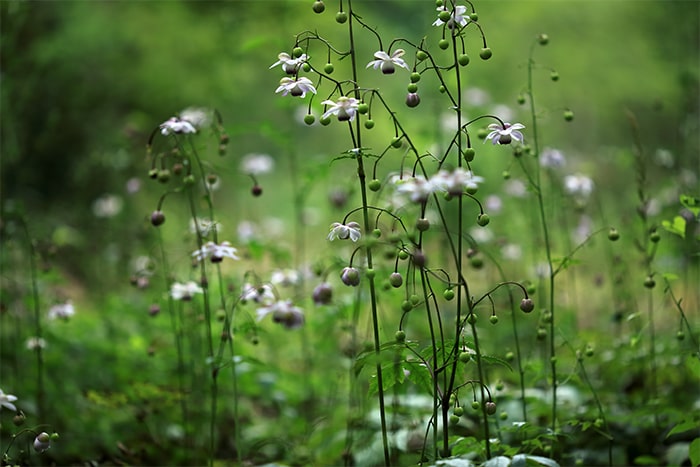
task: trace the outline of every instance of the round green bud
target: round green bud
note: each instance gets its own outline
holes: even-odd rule
[[[559,75],[557,71],[552,71],[550,74],[550,79],[555,82],[559,80]]]
[[[444,4],[444,0],[436,0],[435,3],[436,3],[436,7],[439,8],[443,6]]]
[[[502,176],[504,180],[506,180],[510,179],[511,175],[509,171],[506,170],[502,172]]]
[[[608,233],[608,236],[609,240],[613,241],[617,241],[620,237],[620,235],[618,231],[614,228],[611,228]]]
[[[376,192],[381,188],[381,181],[377,179],[373,179],[368,183],[368,187],[371,191]]]
[[[159,170],[154,168],[149,170],[148,173],[149,178],[153,179],[157,179],[159,171]]]
[[[312,125],[315,121],[315,116],[312,114],[308,114],[304,116],[304,123],[308,125]]]
[[[474,160],[475,156],[475,149],[471,147],[464,149],[464,157],[467,162],[471,162]]]
[[[409,254],[408,252],[404,250],[400,250],[398,254],[399,259],[404,260],[408,259],[409,258]]]
[[[428,58],[428,54],[424,51],[422,50],[418,50],[416,53],[416,57],[418,61],[423,61]]]
[[[364,122],[364,127],[369,130],[375,127],[375,122],[371,119],[369,119]]]
[[[418,85],[414,83],[410,83],[407,87],[407,91],[410,93],[416,93],[418,90]]]
[[[477,22],[478,20],[478,14],[475,12],[474,12],[469,15],[468,15],[470,20],[474,22]]]
[[[541,327],[537,329],[537,333],[536,334],[537,340],[544,340],[547,336],[547,330],[544,328]]]
[[[346,22],[348,18],[347,13],[343,12],[338,12],[335,17],[337,23],[342,24]]]
[[[405,342],[406,336],[405,332],[402,330],[400,330],[395,333],[395,341],[399,343],[401,343]]]
[[[323,1],[319,0],[318,0],[313,3],[313,4],[312,8],[315,13],[319,14],[324,12],[325,10],[325,5]]]
[[[496,390],[499,391],[503,391],[504,387],[504,382],[499,380],[496,385]]]
[[[409,298],[409,299],[413,306],[415,306],[419,304],[420,302],[420,297],[416,294],[412,294]]]
[[[455,416],[460,417],[464,414],[464,408],[460,406],[454,408],[453,412]]]
[[[493,54],[491,49],[487,47],[483,47],[485,48],[482,48],[479,54],[481,59],[486,60],[490,59],[491,58]]]
[[[446,22],[445,23],[449,21],[451,17],[451,12],[446,10],[442,10],[438,15],[438,17],[442,22]]]
[[[552,314],[549,310],[543,309],[542,312],[541,319],[543,323],[547,323],[547,324],[551,323],[552,319]]]
[[[375,276],[376,275],[376,271],[373,269],[372,268],[368,268],[365,272],[366,277],[370,278],[368,279],[373,279]]]
[[[319,120],[320,124],[324,126],[330,125],[331,121],[330,117],[321,117]]]
[[[18,412],[13,418],[13,424],[16,426],[20,426],[24,424],[26,419],[26,415],[22,412]]]
[[[449,46],[449,41],[446,39],[441,39],[438,43],[438,47],[443,50],[446,50]]]
[[[505,359],[508,361],[513,361],[515,357],[515,354],[511,351],[507,351],[505,355]]]
[[[455,292],[451,289],[446,289],[443,293],[443,298],[448,301],[449,301],[453,300],[455,296]]]
[[[331,63],[327,63],[324,67],[324,72],[327,74],[332,74],[334,70],[334,65]]]
[[[685,338],[685,333],[682,331],[678,331],[676,334],[676,339],[679,341],[683,341]]]
[[[480,402],[475,400],[471,404],[472,409],[475,410],[479,410],[481,406]]]
[[[410,80],[412,83],[416,83],[420,81],[421,77],[421,74],[417,72],[412,72],[410,76]]]
[[[538,36],[538,41],[540,45],[547,45],[549,41],[549,38],[547,34],[546,34],[543,33]]]
[[[459,54],[458,61],[459,65],[464,66],[468,65],[470,61],[470,57],[466,54],[461,54],[460,56]]]
[[[363,102],[359,104],[357,108],[358,113],[365,115],[369,110],[369,106],[367,103]]]
[[[483,259],[477,256],[475,257],[470,258],[470,263],[473,268],[477,269],[481,269],[483,266]]]
[[[459,423],[460,419],[460,417],[453,414],[449,416],[449,423],[452,425],[456,425]]]
[[[485,139],[488,134],[488,130],[485,128],[479,128],[477,132],[477,137],[482,140]]]
[[[446,91],[446,89],[444,85],[440,85],[439,88],[438,87],[440,93],[445,93]]]
[[[649,289],[650,289],[654,288],[656,284],[655,281],[652,276],[647,276],[647,277],[644,282],[644,286]]]
[[[535,285],[531,283],[528,283],[526,286],[526,290],[528,295],[533,295],[535,294],[537,290]]]
[[[461,352],[458,357],[460,362],[462,363],[466,363],[470,362],[472,357],[470,352]]]
[[[184,185],[188,186],[192,186],[195,185],[196,181],[195,176],[191,174],[189,174],[183,178],[183,181]]]
[[[399,148],[402,146],[402,142],[400,137],[397,136],[397,137],[392,138],[391,145],[391,146],[395,148]]]
[[[499,414],[500,419],[503,420],[507,420],[508,416],[507,412],[503,411]]]
[[[305,63],[302,64],[302,70],[307,73],[311,71],[311,66],[310,64],[305,62]]]
[[[520,105],[524,105],[526,101],[526,99],[524,95],[520,94],[517,98],[517,103]]]
[[[574,117],[574,113],[570,110],[566,110],[563,115],[566,122],[567,121],[572,121]]]
[[[594,348],[590,345],[587,345],[585,349],[585,354],[587,357],[591,357],[593,356],[595,352]]]
[[[170,179],[171,175],[170,170],[166,169],[161,169],[163,170],[158,171],[157,178],[160,183],[167,183]]]
[[[467,318],[468,323],[471,324],[475,324],[477,320],[477,318],[476,314],[472,313],[470,313]]]
[[[416,221],[416,227],[419,231],[423,232],[427,231],[430,227],[430,222],[427,218],[421,218]]]
[[[223,309],[217,309],[216,314],[216,319],[221,322],[225,320],[226,316],[226,311]]]
[[[297,46],[293,48],[292,52],[292,56],[295,58],[299,58],[303,54],[303,50],[301,47]]]
[[[523,298],[520,304],[520,308],[523,312],[528,313],[532,312],[534,309],[534,302],[529,298]]]
[[[372,235],[377,238],[380,238],[382,234],[381,230],[377,228],[372,231]]]
[[[389,281],[392,287],[397,288],[401,287],[402,283],[403,283],[403,279],[401,274],[397,272],[393,272],[389,277]]]
[[[654,243],[658,243],[660,241],[661,237],[659,232],[655,230],[650,233],[650,241]]]
[[[413,308],[413,306],[410,301],[406,300],[405,299],[402,303],[401,307],[402,311],[407,312],[411,311]]]
[[[496,324],[498,323],[499,319],[497,315],[492,315],[489,319],[490,323],[495,325]]]
[[[488,225],[490,221],[490,218],[488,214],[484,213],[483,213],[478,216],[477,220],[477,224],[482,227]]]

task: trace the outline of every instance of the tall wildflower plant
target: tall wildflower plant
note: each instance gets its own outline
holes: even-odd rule
[[[484,178],[479,175],[476,141],[484,140],[499,146],[522,146],[524,125],[505,121],[495,114],[468,119],[463,96],[472,53],[486,62],[493,55],[473,4],[439,0],[429,33],[423,39],[399,38],[388,40],[364,20],[351,1],[341,2],[334,18],[346,31],[346,40],[337,45],[315,30],[298,33],[289,51],[280,53],[272,68],[280,67],[283,75],[276,90],[283,98],[307,100],[306,124],[314,125],[319,112],[321,126],[342,125],[348,137],[332,163],[354,163],[360,203],[331,225],[327,240],[348,243],[354,248],[339,270],[340,279],[347,287],[357,287],[355,311],[368,314],[373,350],[354,354],[356,372],[371,367],[370,391],[376,393],[384,465],[396,463],[398,441],[389,422],[388,390],[407,379],[432,396],[432,408],[426,426],[422,452],[425,460],[451,456],[455,450],[476,450],[486,460],[493,456],[490,418],[498,410],[487,379],[487,362],[494,362],[481,347],[476,317],[487,312],[496,323],[498,313],[511,311],[496,299],[501,288],[515,288],[521,295],[519,309],[529,314],[535,307],[524,285],[506,279],[486,287],[465,272],[466,261],[478,254],[479,245],[467,232],[470,226],[486,227],[491,220],[477,194]],[[408,112],[422,114],[420,82],[426,77],[437,82],[442,102],[454,112],[454,121],[445,140],[432,140],[427,148],[408,129]],[[484,443],[475,446],[454,435],[468,400],[479,415]],[[403,74],[408,80],[403,108],[376,87],[364,85],[379,73],[391,85]],[[358,448],[352,444],[352,427],[348,427],[345,460],[350,464]],[[398,289],[403,297],[398,308],[379,291]],[[349,60],[348,76],[336,77],[334,62]],[[377,48],[372,57],[363,55],[360,44],[375,43]],[[313,3],[313,11],[321,15],[327,8],[322,0]],[[389,128],[394,137],[379,137],[381,125]],[[470,50],[473,36],[481,46],[477,51]],[[387,338],[387,329],[395,329],[393,337]]]

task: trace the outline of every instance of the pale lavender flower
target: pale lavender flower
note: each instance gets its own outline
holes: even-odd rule
[[[210,259],[212,263],[217,263],[223,261],[224,257],[227,257],[236,260],[241,259],[236,255],[237,249],[231,246],[230,242],[224,241],[219,244],[209,241],[199,249],[193,252],[192,255],[198,261],[202,261],[208,258]]]
[[[94,201],[92,207],[94,215],[100,218],[107,218],[116,216],[122,209],[123,205],[123,201],[121,197],[114,195],[108,194],[102,196]]]
[[[257,310],[257,319],[260,320],[269,314],[272,314],[272,318],[274,322],[283,324],[287,329],[293,329],[301,327],[304,323],[304,315],[301,308],[294,306],[291,300],[280,300],[268,306],[262,307]]]
[[[48,433],[42,432],[36,437],[33,443],[34,450],[38,452],[42,453],[50,448],[50,437]]]
[[[243,288],[243,292],[241,295],[241,301],[245,302],[249,301],[253,301],[259,304],[270,305],[276,301],[276,297],[270,284],[264,284],[253,286],[252,284],[246,283]]]
[[[188,301],[191,300],[194,295],[198,293],[203,293],[203,289],[193,281],[189,281],[185,284],[176,282],[172,284],[170,292],[171,297],[176,300]]]
[[[292,286],[298,284],[300,280],[300,276],[299,272],[293,269],[286,269],[284,270],[276,270],[272,272],[270,282],[273,284],[283,287],[287,287]]]
[[[593,190],[594,186],[593,180],[583,174],[576,174],[572,175],[569,175],[564,178],[564,187],[566,192],[571,195],[584,199],[589,197]]]
[[[328,235],[328,240],[332,241],[337,238],[343,240],[349,239],[355,242],[361,237],[361,232],[359,223],[355,222],[350,222],[346,224],[336,222],[331,225],[331,229]]]
[[[409,194],[412,202],[419,203],[426,202],[429,196],[434,193],[438,189],[433,182],[420,175],[419,174],[418,176],[403,179],[396,182],[397,186],[397,192]]]
[[[17,412],[17,407],[13,404],[18,398],[11,394],[5,394],[1,388],[0,390],[0,409],[5,408],[12,411]]]
[[[312,298],[315,305],[325,305],[331,303],[332,297],[332,289],[331,285],[326,282],[323,282],[315,287],[312,294]]]
[[[393,74],[395,71],[395,66],[403,67],[408,70],[409,68],[405,61],[401,58],[406,52],[402,49],[398,49],[391,55],[383,51],[378,51],[374,53],[375,60],[368,63],[367,68],[373,67],[375,70],[381,68],[382,73],[387,74]]]
[[[511,179],[506,182],[504,186],[504,190],[507,194],[516,198],[524,198],[527,194],[527,186],[522,180],[518,179]]]
[[[522,142],[524,137],[519,130],[525,128],[525,126],[519,123],[511,124],[505,121],[502,126],[501,123],[494,123],[489,125],[488,129],[492,131],[486,136],[485,141],[491,140],[494,145],[499,144],[510,144],[514,140]]]
[[[280,65],[285,73],[291,75],[295,75],[299,70],[303,63],[307,62],[309,57],[305,54],[303,54],[297,58],[292,58],[288,53],[283,52],[278,55],[278,61],[272,64],[269,68],[273,68],[278,65]]]
[[[352,121],[355,117],[360,101],[355,98],[343,96],[338,98],[337,102],[330,100],[326,100],[321,103],[324,105],[328,105],[332,106],[320,117],[323,119],[327,118],[331,115],[336,115],[339,121]]]
[[[444,170],[440,170],[431,180],[433,184],[438,190],[445,191],[451,195],[456,196],[461,195],[465,190],[474,190],[478,189],[478,183],[485,181],[482,177],[473,175],[472,172],[461,167],[457,167],[451,172]]]
[[[275,92],[278,93],[282,92],[282,96],[289,94],[294,97],[305,97],[307,92],[311,92],[315,94],[316,90],[311,80],[306,77],[300,77],[296,80],[289,77],[284,77],[280,80],[280,84]]]
[[[503,203],[500,197],[496,195],[490,195],[485,198],[484,204],[486,211],[493,214],[497,214],[501,212],[503,205]]]
[[[266,154],[251,153],[244,156],[241,161],[240,168],[243,173],[256,176],[268,173],[272,171],[274,167],[274,159],[270,156]]]
[[[163,135],[196,133],[196,128],[188,121],[182,120],[176,117],[173,117],[168,120],[160,125],[161,132]]]
[[[49,309],[48,316],[49,319],[62,319],[67,320],[75,314],[75,310],[73,304],[69,301],[61,304],[54,305]]]
[[[549,168],[560,168],[566,166],[566,160],[562,152],[556,149],[550,148],[544,148],[539,158],[541,166]]]
[[[28,350],[33,350],[42,349],[46,348],[47,344],[45,340],[45,339],[37,337],[31,337],[29,338],[28,338],[25,345]]]
[[[469,20],[469,15],[465,13],[467,12],[467,7],[461,5],[457,5],[451,15],[450,19],[446,22],[442,21],[439,17],[433,24],[433,26],[441,26],[446,23],[449,28],[453,28],[455,23],[463,27],[467,25]],[[437,7],[438,14],[443,11],[449,11],[445,6]]]

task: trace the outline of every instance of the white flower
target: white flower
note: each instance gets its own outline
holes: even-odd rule
[[[327,118],[331,115],[337,115],[338,121],[352,121],[356,115],[358,106],[360,102],[358,99],[344,96],[339,97],[337,102],[333,102],[332,100],[327,100],[322,102],[323,105],[331,105],[330,109],[323,114],[321,118],[323,119]]]
[[[488,213],[496,214],[500,213],[502,209],[503,203],[500,197],[496,195],[488,195],[485,200],[484,205]]]
[[[170,292],[171,297],[176,300],[189,301],[197,293],[203,293],[203,289],[199,286],[193,281],[190,281],[184,284],[176,282],[172,284]]]
[[[210,109],[189,107],[183,110],[180,114],[180,120],[188,122],[192,124],[196,128],[202,128],[210,124],[211,118],[211,113]]]
[[[418,176],[397,181],[397,192],[402,193],[408,193],[412,202],[421,203],[427,201],[428,197],[435,192],[437,188],[433,182],[420,175],[419,174]]]
[[[346,224],[336,222],[331,225],[331,229],[328,235],[328,240],[332,241],[337,238],[342,240],[351,239],[354,243],[361,237],[361,233],[360,226],[357,222],[350,222]]]
[[[545,148],[542,152],[539,158],[540,160],[540,165],[543,167],[554,168],[558,168],[562,167],[566,165],[566,161],[563,154],[559,150],[550,148]]]
[[[505,121],[502,126],[500,123],[489,124],[488,129],[492,131],[486,136],[485,141],[492,140],[493,145],[500,144],[510,144],[513,139],[520,142],[523,142],[523,135],[519,130],[525,128],[525,126],[519,123],[511,124]]]
[[[198,231],[201,236],[206,237],[212,232],[219,232],[221,228],[219,223],[206,218],[198,218],[194,219],[190,219],[190,224],[189,229],[192,234],[197,234]]]
[[[26,344],[26,348],[29,350],[33,350],[42,349],[46,348],[46,343],[45,339],[37,337],[31,337],[27,339]]]
[[[160,125],[161,132],[163,135],[178,134],[196,133],[196,128],[188,121],[182,120],[176,117],[173,117],[168,120]]]
[[[210,257],[212,263],[217,263],[223,261],[224,257],[227,257],[236,260],[241,259],[236,255],[237,249],[231,246],[230,242],[224,241],[217,245],[216,243],[209,241],[199,249],[193,252],[192,255],[198,261],[202,261]]]
[[[246,283],[243,288],[243,292],[240,297],[242,302],[251,301],[265,305],[270,305],[276,301],[276,297],[270,284],[264,284],[256,286]]]
[[[283,52],[278,55],[278,61],[273,64],[269,67],[270,69],[278,65],[281,65],[284,72],[290,75],[293,75],[297,73],[303,63],[307,62],[308,58],[306,54],[302,54],[299,58],[293,58],[288,54]]]
[[[243,173],[251,175],[259,175],[271,172],[274,167],[274,159],[270,156],[266,154],[260,154],[252,153],[244,156],[241,161],[240,168]]]
[[[300,277],[299,272],[293,269],[287,269],[285,270],[276,270],[272,272],[270,282],[273,284],[278,285],[283,287],[287,287],[295,285],[299,282]]]
[[[432,24],[435,26],[441,26],[445,23],[451,29],[456,23],[463,27],[466,26],[469,20],[469,15],[466,14],[467,10],[465,6],[461,5],[457,5],[454,10],[451,14],[450,19],[446,23],[439,18]],[[437,7],[438,14],[443,11],[449,11],[445,6]]]
[[[38,452],[42,453],[50,448],[50,437],[48,433],[42,432],[36,437],[33,443],[34,450]]]
[[[451,173],[445,170],[441,170],[433,177],[432,181],[435,187],[441,191],[445,191],[454,196],[461,195],[465,190],[474,190],[478,189],[478,183],[485,181],[482,177],[473,175],[471,171],[458,167]]]
[[[0,391],[0,411],[3,407],[15,412],[17,411],[16,406],[12,403],[18,400],[16,396],[9,394],[5,394],[1,388]]]
[[[108,194],[96,199],[93,203],[93,212],[96,217],[105,218],[113,217],[121,211],[123,204],[122,198],[115,195]]]
[[[280,80],[280,84],[275,93],[280,93],[281,92],[283,96],[290,94],[295,97],[305,97],[307,92],[311,92],[315,94],[316,90],[311,80],[305,77],[300,77],[296,80],[289,77],[284,77]]]
[[[48,315],[49,319],[58,319],[58,318],[66,320],[73,316],[75,313],[74,307],[70,301],[68,301],[62,304],[57,304],[53,306],[49,310]]]
[[[387,74],[393,74],[395,70],[395,65],[404,68],[408,70],[409,68],[405,61],[400,57],[404,55],[405,51],[402,49],[397,49],[391,56],[387,53],[383,51],[378,51],[374,53],[375,60],[368,63],[367,67],[368,69],[371,65],[375,70],[381,68],[382,73]]]
[[[583,174],[576,174],[574,175],[569,175],[564,178],[564,188],[567,193],[582,198],[587,198],[592,193],[594,186],[593,180]]]
[[[260,320],[269,314],[272,314],[274,322],[282,324],[289,329],[297,328],[302,326],[304,322],[304,317],[303,312],[300,308],[293,306],[291,300],[284,301],[280,300],[268,306],[262,307],[257,310],[257,319]]]
[[[522,180],[518,179],[511,179],[506,182],[504,186],[504,191],[509,195],[516,198],[522,198],[526,196],[528,192],[527,190],[527,186]]]

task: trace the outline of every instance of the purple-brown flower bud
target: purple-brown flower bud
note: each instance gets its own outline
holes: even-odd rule
[[[161,225],[165,222],[165,217],[162,211],[156,210],[158,211],[154,211],[151,215],[151,221],[152,225],[157,227]]]

